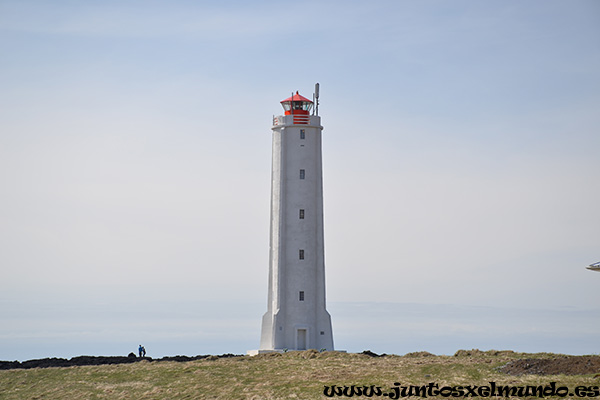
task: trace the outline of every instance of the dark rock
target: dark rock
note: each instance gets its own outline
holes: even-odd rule
[[[61,358],[46,358],[42,359],[37,359],[25,361],[21,363],[22,368],[26,369],[37,368],[60,367],[66,367],[70,366],[68,360]]]
[[[185,356],[179,355],[175,356],[170,356],[159,359],[159,361],[166,361],[181,362],[185,362],[192,361],[196,360],[198,356],[194,357]]]
[[[127,357],[123,356],[82,356],[74,357],[69,360],[61,358],[49,358],[30,360],[22,362],[16,361],[0,361],[0,370],[19,369],[44,368],[57,367],[90,366],[99,365],[128,364],[138,362],[143,360],[151,362],[169,361],[182,362],[192,361],[210,358],[215,359],[221,358],[240,357],[240,355],[226,354],[219,356],[200,355],[191,357],[185,356],[164,357],[160,359],[154,360],[150,357],[137,357],[134,353],[130,353]]]
[[[366,355],[370,357],[379,357],[381,356],[369,350],[366,350],[361,353],[361,354]]]
[[[17,369],[22,368],[21,363],[18,361],[0,361],[0,370],[2,370]]]
[[[549,359],[520,359],[512,361],[501,367],[498,370],[509,375],[513,375],[517,376],[526,374],[541,375],[556,375],[560,374],[569,375],[581,375],[592,374],[600,371],[600,356],[562,356]]]

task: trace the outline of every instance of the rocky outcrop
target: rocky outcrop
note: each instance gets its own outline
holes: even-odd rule
[[[600,372],[600,356],[563,356],[550,359],[520,359],[509,362],[498,370],[507,374],[516,376],[528,374],[539,375],[556,375],[560,374],[569,375],[581,375],[592,374]]]
[[[150,357],[138,357],[131,353],[127,356],[80,356],[69,359],[59,358],[49,358],[30,360],[22,362],[16,361],[0,361],[0,370],[17,369],[45,368],[56,367],[90,366],[99,365],[122,364],[128,364],[142,361],[155,362],[162,362],[166,361],[177,362],[185,362],[204,359],[215,359],[222,358],[239,357],[239,355],[227,354],[216,356],[209,355],[185,356],[180,355],[176,356],[165,357],[158,359],[153,359]]]

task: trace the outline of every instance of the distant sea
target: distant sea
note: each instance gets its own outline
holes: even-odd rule
[[[116,303],[109,300],[90,304],[74,301],[50,302],[0,301],[0,360],[24,360],[49,357],[69,358],[80,355],[126,355],[137,350],[138,344],[143,344],[152,358],[172,355],[243,354],[248,350],[259,348],[261,318],[266,308],[264,302],[214,303],[153,301]],[[370,350],[377,353],[398,354],[420,351],[426,351],[440,355],[453,355],[458,349],[509,350],[524,352],[549,352],[578,355],[600,353],[600,308],[579,309],[573,308],[514,308],[410,303],[330,302],[327,307],[332,317],[335,345],[337,349],[355,352]]]

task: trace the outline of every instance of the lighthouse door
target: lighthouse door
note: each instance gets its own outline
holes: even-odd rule
[[[297,332],[297,350],[306,350],[307,345],[306,342],[306,336],[307,330],[305,329],[298,329]]]

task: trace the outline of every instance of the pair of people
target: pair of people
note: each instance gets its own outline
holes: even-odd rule
[[[144,347],[140,344],[138,350],[140,358],[141,357],[145,357],[146,353],[146,351]]]

